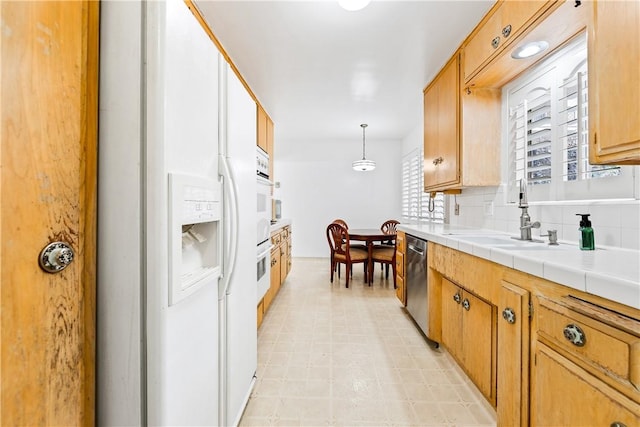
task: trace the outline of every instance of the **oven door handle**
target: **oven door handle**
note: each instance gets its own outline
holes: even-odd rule
[[[238,211],[237,186],[233,176],[231,168],[226,158],[220,155],[223,179],[223,184],[228,188],[228,194],[230,214],[228,220],[223,221],[228,225],[227,243],[229,244],[228,256],[223,258],[228,262],[224,264],[223,276],[223,284],[218,298],[223,299],[225,294],[228,295],[231,293],[231,280],[234,272],[238,249],[237,245],[239,228],[238,227]]]
[[[257,259],[261,259],[262,258],[268,254],[269,254],[272,249],[273,249],[274,245],[270,245],[267,249],[257,255]]]

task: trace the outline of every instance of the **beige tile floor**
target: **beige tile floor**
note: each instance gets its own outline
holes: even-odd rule
[[[294,258],[291,272],[265,317],[258,334],[258,360],[257,381],[240,424],[244,426],[496,426],[495,413],[445,350],[431,348],[396,298],[392,280],[384,280],[378,265],[373,287],[363,284],[362,266],[356,266],[349,290],[344,286],[344,265],[342,280],[329,281],[329,260],[324,258]]]

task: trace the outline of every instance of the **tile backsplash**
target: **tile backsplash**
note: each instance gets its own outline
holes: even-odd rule
[[[547,230],[557,230],[559,241],[577,244],[579,236],[578,230],[580,218],[574,214],[588,213],[594,230],[596,247],[601,246],[640,250],[640,200],[612,200],[610,201],[576,201],[531,203],[528,210],[532,221],[539,221],[541,225],[540,229],[533,229],[533,238],[547,238],[539,236],[547,234]],[[490,229],[515,235],[519,234],[519,219],[521,212],[516,204],[505,204],[505,186],[464,189],[462,194],[449,197],[449,224]],[[459,206],[459,215],[454,214],[456,201]]]

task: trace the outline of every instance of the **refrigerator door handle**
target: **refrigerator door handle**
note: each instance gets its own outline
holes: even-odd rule
[[[235,267],[237,256],[238,247],[237,246],[239,229],[237,225],[239,220],[238,215],[237,185],[233,177],[231,169],[227,160],[224,156],[220,156],[223,173],[223,184],[228,188],[230,215],[230,219],[228,222],[230,230],[228,234],[229,238],[229,256],[224,258],[226,262],[223,271],[223,281],[222,292],[220,295],[221,299],[225,294],[229,294],[231,290],[230,286],[232,277]]]

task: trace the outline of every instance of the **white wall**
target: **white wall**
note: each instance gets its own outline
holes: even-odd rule
[[[280,188],[274,189],[274,197],[282,200],[282,217],[292,219],[292,256],[297,257],[329,257],[329,251],[326,236],[326,226],[337,218],[343,218],[351,228],[378,228],[387,219],[400,219],[401,207],[401,141],[369,139],[373,126],[367,129],[366,158],[377,162],[376,170],[369,172],[352,171],[351,162],[362,158],[362,139],[357,137],[352,140],[306,141],[280,140],[275,137],[275,181],[280,183]]]

